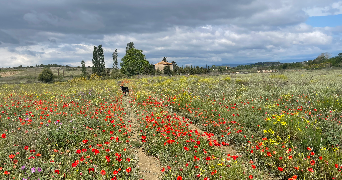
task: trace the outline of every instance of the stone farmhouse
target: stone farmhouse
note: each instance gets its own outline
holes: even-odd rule
[[[158,70],[163,71],[164,67],[169,66],[171,71],[173,71],[173,64],[168,62],[162,61],[160,62],[158,62],[158,63],[153,66],[155,66],[155,70]]]

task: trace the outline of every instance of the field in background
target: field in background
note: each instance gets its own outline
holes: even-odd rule
[[[36,68],[30,68],[10,69],[1,69],[0,74],[0,83],[3,84],[12,84],[33,83],[38,83],[38,75],[42,72],[43,68],[39,68],[35,67]],[[71,67],[52,67],[50,68],[55,76],[57,81],[65,81],[73,79],[73,78],[81,75],[81,68]],[[91,68],[87,68],[87,72],[91,73]],[[58,68],[59,70],[59,77],[58,74]],[[63,74],[63,70],[64,72],[64,77]]]
[[[0,86],[0,178],[59,179],[63,176],[67,179],[138,179],[146,177],[138,166],[143,157],[135,150],[142,149],[141,153],[157,158],[155,162],[160,169],[150,169],[159,173],[159,179],[321,179],[341,179],[342,160],[340,147],[342,140],[341,70],[330,71],[320,70],[318,71],[288,71],[283,73],[263,74],[243,74],[212,76],[145,77],[146,78],[119,80],[84,80],[76,78],[69,81],[52,84],[4,84]],[[119,88],[122,84],[129,87],[131,93],[127,96],[123,96]]]

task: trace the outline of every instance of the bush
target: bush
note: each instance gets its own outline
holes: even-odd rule
[[[122,73],[118,70],[113,69],[110,76],[112,77],[110,78],[116,79],[120,79],[126,77],[126,75]]]
[[[52,72],[50,68],[45,68],[42,72],[40,75],[39,73],[38,80],[46,83],[51,82],[54,80],[54,77]]]
[[[165,66],[163,70],[164,74],[171,76],[172,74],[172,70],[171,72],[170,66]]]

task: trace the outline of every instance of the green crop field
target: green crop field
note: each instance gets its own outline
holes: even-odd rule
[[[152,77],[115,80],[103,80],[93,77],[89,80],[74,78],[67,81],[50,84],[37,83],[15,84],[5,81],[0,86],[0,179],[151,179],[153,173],[155,178],[162,179],[192,180],[197,179],[319,179],[342,179],[342,157],[341,153],[342,135],[342,70],[318,70],[316,71],[287,71],[282,73],[244,74],[209,76],[192,76]],[[129,87],[130,95],[124,96],[119,88],[120,84]],[[151,163],[149,173],[144,171],[146,159]],[[20,73],[12,76],[19,77]]]

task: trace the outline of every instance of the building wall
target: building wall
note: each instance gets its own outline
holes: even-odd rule
[[[170,70],[174,71],[173,70],[173,65],[166,65],[162,64],[159,64],[155,65],[155,67],[156,71],[158,68],[160,71],[164,71],[163,70],[165,66],[170,66]]]

